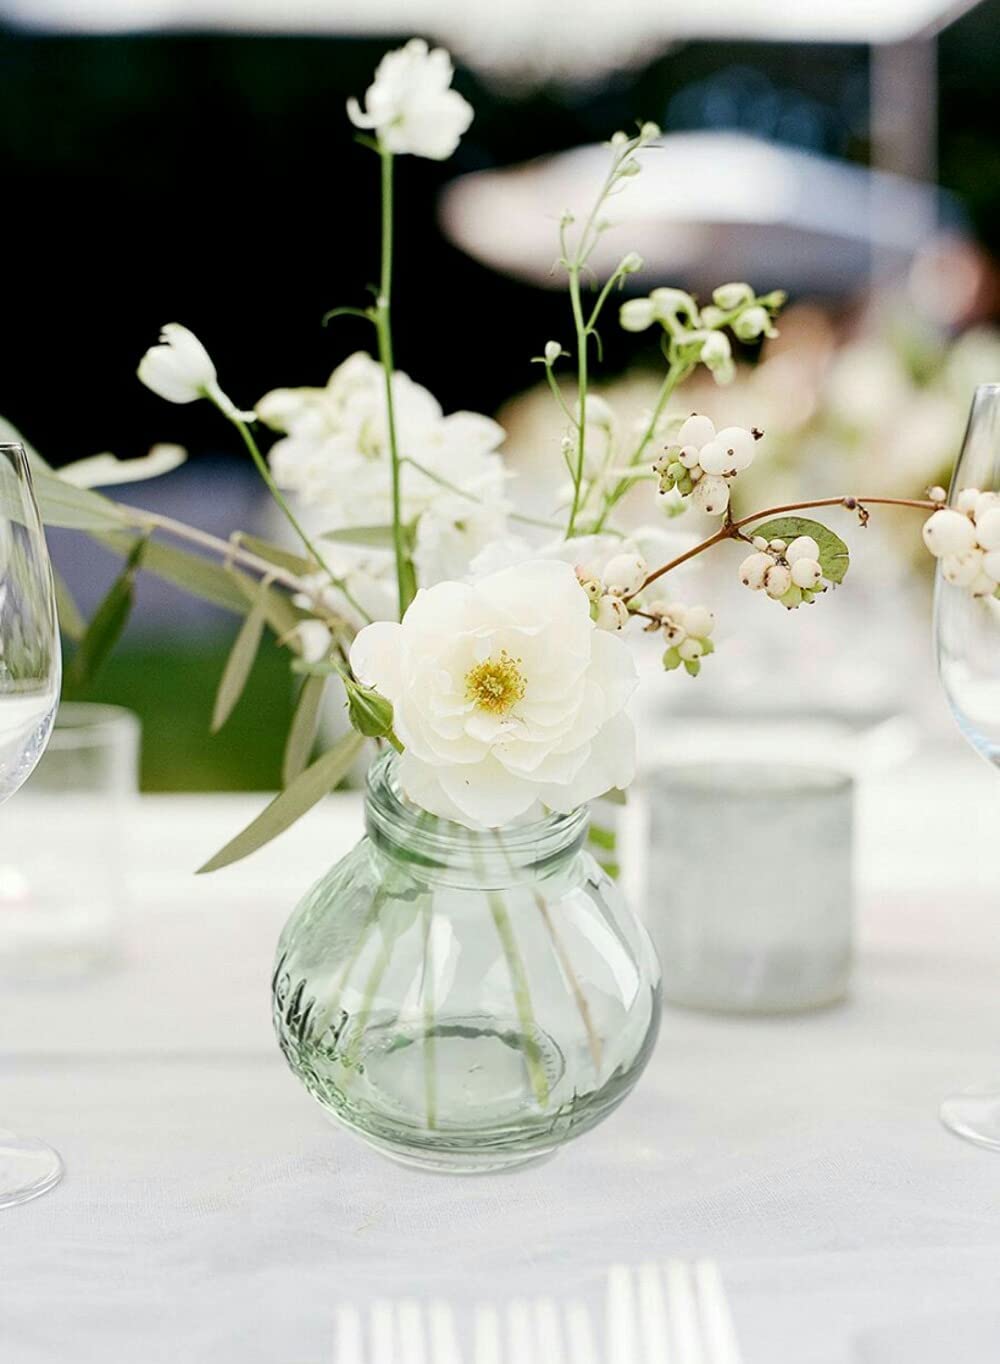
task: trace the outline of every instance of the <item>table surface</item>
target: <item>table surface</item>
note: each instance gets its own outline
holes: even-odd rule
[[[937,1122],[938,1101],[950,1088],[1000,1078],[1000,920],[997,890],[995,776],[961,752],[874,778],[859,790],[858,851],[861,953],[850,1002],[834,1010],[780,1019],[729,1019],[667,1010],[658,1050],[634,1095],[609,1121],[547,1162],[509,1174],[469,1178],[420,1174],[387,1162],[329,1123],[284,1066],[270,1033],[268,983],[274,939],[300,892],[359,836],[359,799],[334,796],[270,849],[210,879],[189,873],[261,805],[256,797],[143,797],[122,836],[132,875],[121,957],[113,968],[74,981],[5,987],[0,1000],[2,1112],[5,1125],[46,1137],[65,1156],[65,1182],[40,1200],[0,1213],[0,1359],[9,1364],[306,1364],[333,1361],[333,1306],[383,1295],[447,1296],[464,1318],[474,1302],[527,1293],[583,1296],[599,1308],[609,1262],[710,1255],[720,1260],[748,1364],[847,1364],[857,1332],[938,1314],[980,1312],[1000,1302],[1000,1156],[953,1139]],[[58,847],[58,809],[36,834]]]

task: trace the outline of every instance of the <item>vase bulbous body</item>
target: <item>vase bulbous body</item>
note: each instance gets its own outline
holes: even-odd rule
[[[596,1125],[626,1098],[653,1051],[660,1015],[659,966],[646,932],[585,846],[588,818],[586,809],[492,832],[474,832],[420,811],[400,793],[392,754],[377,760],[368,775],[366,837],[311,889],[290,918],[279,943],[273,982],[274,1022],[287,1062],[328,1115],[393,1157],[416,1165],[459,1172],[501,1168],[541,1156]]]

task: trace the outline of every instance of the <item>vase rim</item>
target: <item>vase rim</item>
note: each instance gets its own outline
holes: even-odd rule
[[[493,829],[473,829],[425,811],[405,796],[398,780],[398,755],[391,751],[376,759],[367,770],[366,819],[369,831],[381,844],[389,843],[426,862],[454,867],[460,864],[487,874],[532,865],[562,856],[576,848],[583,840],[590,814],[588,806],[578,807],[569,813],[550,812]]]

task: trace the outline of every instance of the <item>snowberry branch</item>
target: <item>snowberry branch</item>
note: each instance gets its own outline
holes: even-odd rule
[[[907,499],[884,497],[858,497],[849,495],[784,504],[759,511],[737,519],[730,519],[715,533],[689,550],[648,574],[637,590],[624,598],[626,604],[655,581],[686,562],[725,540],[744,538],[741,533],[743,527],[785,513],[827,507],[839,507],[860,513],[863,525],[867,520],[865,504],[908,507],[933,513],[942,506],[942,502],[924,499]]]

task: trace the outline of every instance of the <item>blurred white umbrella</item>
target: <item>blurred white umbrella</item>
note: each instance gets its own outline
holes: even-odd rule
[[[479,68],[584,73],[611,70],[624,61],[648,58],[650,46],[699,38],[730,38],[780,41],[897,43],[932,32],[972,5],[976,0],[708,0],[696,5],[667,0],[628,0],[627,4],[608,4],[606,0],[510,0],[494,5],[467,0],[0,0],[0,16],[34,26],[96,32],[159,28],[373,35],[423,33],[449,44],[468,63]]]
[[[647,263],[638,283],[682,282],[695,289],[730,278],[750,278],[761,290],[775,286],[835,293],[863,283],[876,257],[881,270],[905,267],[936,228],[941,196],[935,187],[738,133],[708,132],[672,133],[643,155],[643,171],[610,206],[614,226],[600,240],[590,263],[599,277],[607,277],[626,250],[636,249]],[[555,264],[558,220],[566,208],[579,212],[592,202],[607,170],[607,148],[588,146],[509,168],[465,175],[447,187],[441,199],[441,221],[447,235],[468,254],[498,270],[531,283],[561,287],[565,283]]]

